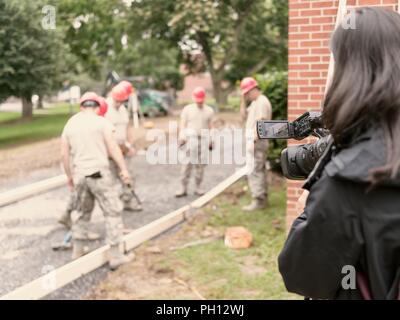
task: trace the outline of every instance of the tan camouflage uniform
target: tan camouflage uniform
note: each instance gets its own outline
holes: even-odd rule
[[[77,210],[77,195],[76,190],[73,190],[70,194],[70,196],[67,205],[66,211],[69,215],[70,214],[74,211]]]
[[[122,235],[123,223],[121,213],[123,209],[123,206],[114,183],[110,172],[106,171],[101,171],[101,178],[94,178],[88,177],[80,178],[75,187],[77,195],[76,201],[78,212],[78,216],[72,227],[73,238],[79,240],[86,240],[90,222],[95,203],[96,200],[104,213],[106,229],[106,239],[108,244],[113,245],[117,245],[122,239]]]
[[[252,197],[257,199],[264,200],[267,198],[266,169],[266,153],[268,149],[268,142],[259,140],[254,143],[254,168],[248,176],[248,182]]]
[[[133,191],[135,186],[134,183],[134,179],[132,178],[130,187],[129,185],[128,187],[120,178],[119,173],[120,171],[116,163],[111,159],[110,160],[110,169],[112,177],[114,181],[114,185],[116,186],[118,190],[117,190],[119,197],[123,203],[124,204],[124,208],[136,208],[140,205],[132,193],[132,189]],[[131,159],[127,157],[125,157],[125,161],[129,169],[129,164]]]
[[[73,240],[87,240],[88,229],[92,212],[96,200],[100,206],[106,219],[106,234],[107,242],[111,245],[116,245],[121,240],[123,224],[122,223],[122,215],[123,205],[119,197],[115,183],[111,175],[107,149],[104,140],[104,136],[105,132],[112,134],[114,129],[111,123],[107,120],[94,114],[87,114],[80,111],[68,121],[64,129],[62,136],[68,140],[72,157],[73,170],[74,192],[69,200],[72,209],[75,205],[78,216],[72,225],[72,234]],[[100,173],[101,177],[94,178],[95,173]]]
[[[114,126],[116,130],[115,137],[117,141],[120,146],[124,146],[127,141],[127,131],[129,123],[129,112],[124,105],[120,106],[118,110],[114,107],[114,103],[112,99],[107,100],[109,104],[109,108],[105,116],[105,118],[111,122]],[[134,190],[134,186],[133,179],[130,187],[125,185],[120,178],[119,173],[119,169],[117,165],[114,161],[110,159],[110,168],[111,174],[115,184],[118,186],[119,197],[124,202],[124,208],[129,209],[138,209],[140,205],[133,195],[131,190]],[[125,156],[125,161],[129,170],[131,168],[130,163],[131,158]]]
[[[208,155],[208,151],[207,147],[208,145],[204,142],[204,138],[196,136],[192,136],[194,137],[189,137],[187,142],[185,146],[186,147],[187,163],[182,165],[181,170],[181,184],[186,188],[187,188],[192,170],[194,167],[195,181],[196,185],[198,186],[202,183],[204,174],[204,170],[207,163],[206,159],[203,158]]]
[[[208,151],[208,141],[204,141],[211,138],[210,137],[201,135],[201,131],[205,129],[210,129],[210,124],[213,120],[214,116],[214,111],[210,106],[204,105],[201,109],[195,104],[190,104],[183,108],[180,118],[181,118],[181,124],[180,139],[186,141],[184,153],[187,155],[186,163],[181,166],[181,176],[180,180],[183,188],[186,189],[189,181],[193,166],[195,170],[195,178],[196,186],[199,187],[203,180],[204,170],[207,163]]]
[[[250,174],[248,174],[248,183],[253,199],[257,199],[263,201],[267,199],[266,168],[266,162],[268,146],[268,141],[256,139],[253,146],[247,147],[248,152],[254,159],[254,167]],[[267,97],[261,94],[256,100],[252,102],[247,111],[248,117],[247,115],[246,127],[247,133],[249,133],[255,137],[256,123],[259,120],[270,120],[272,116],[272,110],[271,105]],[[248,145],[253,143],[248,141]]]

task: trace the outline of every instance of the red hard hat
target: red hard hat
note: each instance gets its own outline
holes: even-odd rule
[[[100,100],[99,102],[98,95],[94,92],[88,92],[84,93],[80,100],[80,105],[87,101],[92,101],[97,102],[100,106]]]
[[[205,99],[206,95],[205,89],[201,87],[196,87],[193,92],[193,98],[196,103],[203,103]]]
[[[243,95],[244,94],[248,93],[251,90],[259,86],[258,85],[257,81],[254,78],[250,77],[245,77],[241,82],[240,87]]]
[[[119,84],[112,88],[111,95],[114,100],[120,102],[126,101],[128,99],[129,95],[126,89],[123,85]]]
[[[101,96],[98,96],[98,99],[100,103],[100,108],[98,114],[99,116],[103,116],[104,118],[104,116],[107,112],[108,108],[108,106],[107,102],[105,98]]]
[[[134,91],[134,89],[132,85],[129,81],[124,80],[120,82],[119,85],[123,86],[125,88],[129,95]]]

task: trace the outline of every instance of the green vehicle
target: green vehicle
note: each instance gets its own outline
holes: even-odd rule
[[[139,90],[138,95],[139,100],[141,109],[141,113],[145,116],[149,117],[164,116],[168,115],[170,109],[173,103],[173,99],[168,93],[156,90],[150,89],[146,89],[142,90]]]

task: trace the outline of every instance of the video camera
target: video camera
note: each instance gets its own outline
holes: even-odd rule
[[[291,139],[302,140],[311,135],[319,138],[315,143],[292,146],[283,150],[281,154],[281,164],[283,173],[286,178],[294,180],[302,180],[307,178],[324,152],[328,145],[329,139],[329,131],[323,128],[322,118],[320,112],[307,112],[292,122],[284,120],[265,120],[257,121],[257,134],[260,139]]]

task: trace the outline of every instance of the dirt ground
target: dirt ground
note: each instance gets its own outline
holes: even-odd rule
[[[12,177],[21,177],[33,171],[45,168],[55,167],[60,165],[60,142],[58,138],[48,140],[11,148],[0,150],[0,184]],[[152,122],[154,127],[168,132],[169,121],[178,121],[179,111],[175,111],[170,117],[162,117],[150,119],[145,119],[144,123],[151,125]],[[152,142],[146,141],[146,134],[148,131],[142,124],[141,128],[135,129],[135,144],[138,150],[145,149]],[[239,114],[225,112],[218,115],[219,120],[217,125],[222,125],[227,122],[235,124],[239,124]]]
[[[123,300],[152,299],[193,299],[200,300],[204,298],[195,286],[190,283],[188,279],[183,279],[169,266],[164,266],[162,261],[168,253],[176,247],[183,245],[191,239],[200,237],[194,229],[194,226],[204,223],[207,218],[206,214],[201,210],[176,233],[162,236],[156,240],[151,241],[135,250],[136,257],[135,261],[108,275],[106,279],[96,288],[91,291],[84,299],[96,300],[99,299]],[[215,230],[204,230],[201,236],[206,237],[214,237],[216,240],[223,236]]]
[[[20,146],[0,151],[0,181],[7,179],[14,176],[23,176],[25,173],[43,168],[54,167],[60,163],[59,140],[58,138],[46,141],[38,142],[24,146]]]
[[[208,254],[206,249],[202,251],[201,246],[210,244],[223,243],[224,233],[222,228],[210,226],[208,222],[213,214],[218,214],[221,203],[213,200],[210,204],[192,214],[186,222],[181,226],[177,232],[167,234],[149,242],[135,250],[136,257],[133,262],[108,275],[101,283],[87,294],[84,299],[134,300],[139,299],[190,299],[203,300],[211,298],[224,299],[224,297],[214,296],[212,292],[217,291],[228,282],[234,280],[227,278],[221,271],[221,277],[214,278],[210,275],[210,282],[197,279],[189,272],[181,272],[188,268],[187,263],[174,256],[174,252],[187,248],[196,248],[202,254]],[[268,264],[260,263],[261,257],[252,251],[245,249],[238,261],[240,272],[249,277],[259,276],[267,272]],[[238,183],[226,190],[220,198],[231,205],[240,206],[239,202],[248,191],[246,186],[242,183]],[[270,173],[269,183],[270,187],[281,190],[284,184],[283,179],[279,176]],[[247,298],[256,297],[260,294],[259,288],[254,288],[249,283],[248,288],[237,294]],[[278,232],[284,234],[283,219],[273,219],[269,227]],[[281,294],[286,298],[293,298],[285,293]],[[283,284],[279,290],[284,291]],[[280,277],[277,273],[274,277]]]

